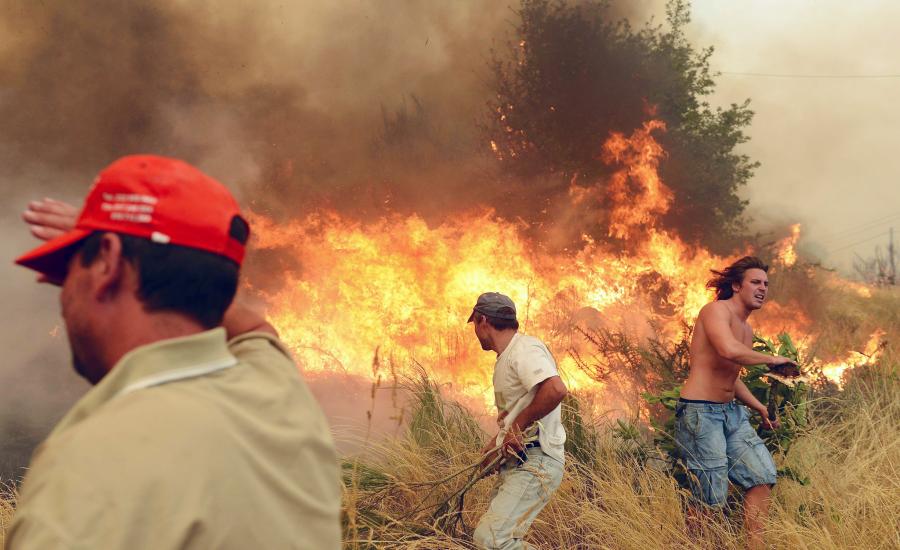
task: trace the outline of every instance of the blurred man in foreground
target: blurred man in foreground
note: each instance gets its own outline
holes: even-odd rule
[[[499,413],[498,422],[501,428],[497,436],[489,440],[482,452],[488,465],[499,452],[505,457],[489,508],[477,526],[473,536],[476,544],[481,548],[510,550],[526,548],[523,537],[536,517],[559,486],[563,475],[565,431],[561,419],[561,402],[568,392],[558,373],[555,361],[546,346],[536,338],[519,333],[514,302],[505,295],[491,292],[480,295],[467,322],[473,323],[476,336],[484,351],[494,351],[497,355],[493,378],[496,405]],[[538,439],[526,445],[522,434],[538,422]]]
[[[154,156],[128,156],[115,162],[98,175],[76,220],[73,207],[54,201],[35,201],[24,215],[36,236],[50,240],[16,261],[39,272],[43,281],[62,285],[61,305],[75,369],[94,386],[66,415],[36,452],[22,486],[15,519],[6,537],[8,550],[68,548],[155,549],[340,548],[340,485],[336,453],[324,417],[272,326],[241,303],[232,304],[249,230],[232,196],[223,185],[182,161]]]
[[[676,409],[676,439],[690,476],[693,497],[705,506],[720,508],[725,505],[729,479],[744,490],[744,519],[751,548],[761,548],[763,522],[768,513],[771,487],[776,483],[776,468],[769,452],[749,422],[745,405],[760,415],[763,427],[777,429],[777,420],[769,418],[766,407],[755,398],[739,376],[742,366],[764,364],[783,375],[796,375],[796,365],[788,358],[763,354],[752,350],[753,332],[747,321],[752,312],[761,308],[768,292],[767,265],[757,258],[747,256],[720,271],[713,271],[714,278],[706,285],[716,291],[716,301],[701,308],[695,327],[690,349],[690,371]]]

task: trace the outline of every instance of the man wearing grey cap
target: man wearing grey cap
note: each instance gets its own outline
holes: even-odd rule
[[[555,361],[546,346],[537,338],[519,333],[515,305],[509,297],[494,291],[480,295],[467,322],[473,323],[475,333],[483,349],[497,353],[493,382],[500,429],[496,437],[490,439],[482,452],[488,465],[499,452],[507,459],[502,464],[489,508],[477,526],[473,536],[475,542],[480,548],[509,550],[527,548],[523,538],[531,524],[559,486],[563,475],[565,431],[561,421],[561,403],[568,391],[559,376]],[[538,439],[525,444],[523,433],[537,422]]]

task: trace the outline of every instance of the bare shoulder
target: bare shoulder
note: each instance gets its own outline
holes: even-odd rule
[[[730,311],[723,301],[714,301],[703,306],[700,310],[698,317],[698,321],[704,321],[708,319],[728,319],[730,316]]]

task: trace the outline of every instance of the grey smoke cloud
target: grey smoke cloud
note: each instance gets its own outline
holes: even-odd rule
[[[276,210],[288,200],[293,212],[341,196],[340,187],[362,187],[384,177],[376,145],[384,131],[384,113],[390,117],[414,96],[425,99],[430,125],[449,139],[470,142],[484,101],[484,70],[492,39],[503,36],[505,19],[513,15],[505,5],[474,2],[434,3],[399,1],[386,3],[342,1],[338,2],[125,2],[93,0],[79,3],[6,2],[0,25],[8,33],[0,52],[2,86],[0,156],[25,171],[32,165],[49,165],[71,176],[57,188],[88,181],[98,168],[124,153],[147,152],[176,155],[196,164],[255,199]]]
[[[0,6],[0,187],[6,196],[0,211],[0,228],[3,232],[0,295],[4,303],[3,343],[5,360],[0,365],[0,431],[3,443],[0,479],[19,477],[33,447],[87,387],[73,372],[58,310],[56,289],[34,284],[32,274],[11,265],[12,259],[35,244],[18,217],[29,199],[47,195],[78,203],[98,170],[122,154],[148,152],[177,156],[196,164],[231,187],[247,206],[286,218],[328,204],[362,214],[383,204],[385,180],[390,178],[397,194],[432,201],[432,211],[439,211],[438,181],[449,180],[449,162],[471,157],[476,121],[484,104],[486,60],[494,39],[502,41],[512,15],[506,5],[477,2],[336,2],[140,1],[94,0],[68,4],[5,0]],[[393,124],[406,115],[416,124]]]

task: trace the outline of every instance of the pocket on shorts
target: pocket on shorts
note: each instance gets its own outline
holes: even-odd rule
[[[721,423],[717,417],[716,413],[696,408],[690,408],[685,411],[683,418],[684,425],[687,431],[694,437],[698,439],[707,439],[713,437],[717,431],[721,431]]]
[[[676,422],[681,430],[693,437],[701,437],[703,432],[703,419],[702,412],[695,408],[686,408],[688,407],[682,409],[681,414],[676,417]]]
[[[754,434],[743,436],[737,439],[736,448],[729,448],[729,477],[731,481],[745,489],[760,485],[772,485],[776,483],[777,471],[772,457],[765,444],[759,436]],[[729,447],[735,444],[730,443]]]
[[[688,406],[677,421],[676,426],[676,438],[682,458],[685,462],[688,469],[713,470],[727,467],[726,447],[721,422],[717,419],[715,413]]]

